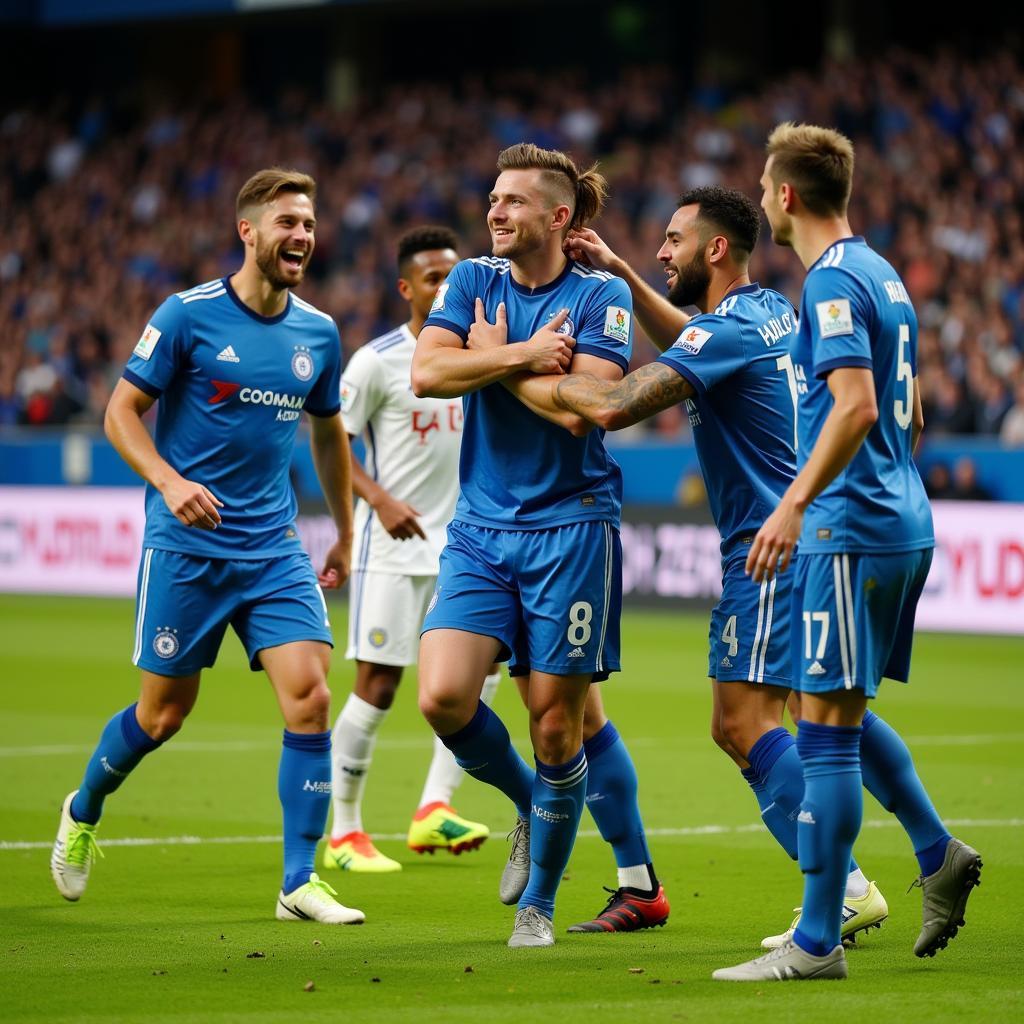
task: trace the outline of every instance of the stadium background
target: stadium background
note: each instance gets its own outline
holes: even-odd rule
[[[920,369],[928,421],[919,459],[935,501],[940,546],[923,611],[925,633],[915,662],[929,686],[886,691],[887,703],[949,813],[981,829],[1000,898],[981,904],[982,932],[939,972],[911,970],[893,951],[911,935],[913,916],[902,904],[878,943],[857,954],[877,986],[804,999],[800,1020],[870,1012],[893,1019],[1008,1019],[1024,1007],[1013,958],[1021,912],[1020,641],[974,633],[1024,634],[1024,78],[1020,15],[983,0],[953,19],[875,0],[770,5],[618,2],[289,2],[285,0],[0,0],[0,707],[0,843],[7,882],[0,988],[13,1019],[215,1019],[285,1019],[285,997],[305,979],[308,938],[269,939],[236,875],[273,887],[277,853],[261,834],[248,846],[146,846],[169,834],[227,837],[274,831],[272,712],[248,697],[252,681],[230,640],[187,738],[119,798],[114,858],[104,866],[106,893],[69,924],[44,875],[54,803],[115,701],[135,687],[126,652],[141,526],[139,484],[101,436],[103,405],[151,310],[170,292],[236,269],[241,251],[230,219],[235,190],[253,168],[276,162],[304,167],[320,180],[318,247],[302,295],[336,317],[348,353],[404,316],[393,286],[394,239],[415,222],[444,222],[458,229],[466,255],[486,251],[483,215],[497,149],[525,138],[600,160],[613,192],[598,231],[659,283],[654,253],[677,194],[688,185],[715,181],[756,194],[766,130],[785,117],[837,124],[859,149],[852,221],[902,272],[921,318]],[[749,908],[749,893],[794,887],[789,864],[769,865],[747,801],[705,735],[704,615],[718,588],[719,561],[685,417],[677,410],[609,439],[625,472],[626,699],[608,692],[616,719],[636,745],[645,815],[682,908],[672,927],[623,951],[558,945],[550,976],[530,974],[549,1010],[569,1020],[596,1006],[640,1021],[677,1015],[679,996],[694,1019],[763,1013],[798,1020],[793,998],[664,988],[708,973],[756,921],[766,926],[790,905]],[[519,1010],[500,953],[461,945],[423,906],[456,877],[483,935],[506,927],[484,901],[503,851],[499,840],[481,852],[488,871],[406,872],[402,891],[363,886],[385,931],[363,930],[366,958],[344,974],[405,976],[405,996],[376,995],[386,1020],[420,1020],[421,990],[446,1003],[446,1020],[505,1019]],[[397,709],[367,796],[380,829],[398,836],[415,785],[387,744],[425,761],[429,744],[407,693]],[[586,832],[575,853],[568,904],[587,914],[606,863]],[[863,844],[888,891],[909,871],[901,835],[877,827]],[[798,299],[801,271],[794,255],[762,240],[752,274]],[[317,551],[327,536],[307,451],[294,467],[307,545]],[[262,981],[205,977],[213,953],[272,950]],[[461,983],[463,964],[476,963],[478,1000],[463,1006],[437,990],[442,976]],[[467,807],[499,823],[499,803],[467,786]],[[373,1007],[349,1003],[302,1007],[305,1021]],[[498,702],[522,742],[513,695],[503,691]],[[331,685],[344,694],[351,668],[336,656]],[[94,1010],[79,1000],[103,990],[108,1001]],[[647,976],[625,975],[624,959],[646,965]],[[155,914],[127,921],[127,904]],[[637,365],[653,352],[638,336]],[[166,982],[174,998],[142,990]]]

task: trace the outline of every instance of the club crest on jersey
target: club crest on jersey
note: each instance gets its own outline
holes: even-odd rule
[[[850,335],[854,334],[854,327],[849,299],[836,298],[815,304],[820,334],[823,339],[837,336]]]
[[[387,640],[387,634],[385,630],[378,627],[370,628],[368,635],[368,639],[370,643],[374,648],[379,649],[383,647]]]
[[[673,345],[673,348],[679,347],[684,351],[694,355],[698,354],[714,333],[699,327],[689,327],[684,331]]]
[[[450,286],[448,283],[442,283],[438,289],[432,303],[430,312],[432,313],[444,310],[445,306],[445,298],[447,291]]]
[[[617,306],[607,306],[603,332],[604,336],[625,344],[629,342],[631,313],[627,310]]]
[[[575,336],[575,326],[571,317],[567,316],[563,324],[556,329],[556,333],[568,336]],[[547,316],[549,321],[556,315],[557,311],[554,311]]]
[[[296,346],[295,352],[292,358],[291,367],[294,374],[301,381],[308,381],[312,378],[314,371],[314,364],[309,348],[302,346]]]
[[[149,360],[162,334],[161,331],[151,324],[148,324],[140,338],[134,350],[134,354],[145,360]]]
[[[155,652],[160,658],[167,659],[174,657],[177,653],[180,645],[176,634],[177,631],[169,627],[160,627],[153,641],[153,648]]]

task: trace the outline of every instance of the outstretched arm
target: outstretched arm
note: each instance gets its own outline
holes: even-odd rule
[[[569,257],[599,269],[608,271],[624,280],[629,288],[633,301],[633,310],[645,332],[659,350],[664,351],[676,341],[690,319],[688,315],[673,305],[646,282],[627,262],[612,251],[593,229],[584,228],[570,233],[566,238],[565,248]]]
[[[617,430],[636,423],[695,395],[694,387],[680,374],[663,362],[654,362],[634,371],[620,380],[613,382],[585,373],[573,373],[558,381],[554,390],[554,397],[558,405],[579,415],[594,424],[608,430]]]

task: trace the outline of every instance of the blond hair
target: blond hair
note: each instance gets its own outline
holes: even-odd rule
[[[258,171],[247,180],[238,193],[236,200],[236,214],[239,219],[244,217],[248,220],[247,212],[272,202],[282,193],[297,193],[307,195],[311,201],[315,201],[316,191],[316,182],[310,175],[297,170],[278,167],[273,167]]]
[[[785,122],[777,126],[770,134],[766,148],[768,156],[774,158],[770,175],[776,187],[784,182],[791,185],[809,212],[818,216],[845,215],[851,192],[854,166],[854,146],[848,138],[836,130],[812,125]]]
[[[560,151],[542,149],[533,143],[520,143],[509,147],[498,154],[497,165],[499,172],[509,170],[540,170],[545,184],[559,201],[570,207],[572,214],[568,228],[577,229],[585,226],[597,216],[603,207],[608,194],[607,180],[598,172],[596,163],[581,173],[570,156]]]

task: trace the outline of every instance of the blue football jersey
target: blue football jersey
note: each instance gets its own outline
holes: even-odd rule
[[[749,541],[773,510],[795,475],[795,395],[798,384],[788,349],[798,321],[793,307],[781,294],[753,283],[731,291],[713,313],[693,317],[677,341],[658,360],[680,373],[694,388],[697,395],[686,403],[711,510],[722,539],[721,550],[724,559],[744,540]]]
[[[499,382],[463,396],[465,419],[460,461],[460,494],[454,518],[475,525],[504,529],[538,529],[587,520],[618,522],[621,514],[622,472],[605,447],[602,431],[594,430],[582,439],[531,412]],[[560,310],[570,309],[563,331],[577,339],[575,351],[610,360],[626,371],[632,347],[632,301],[627,285],[618,277],[570,262],[554,281],[532,290],[515,283],[507,259],[486,257],[459,262],[441,286],[425,325],[445,328],[465,340],[475,317],[475,299],[482,298],[487,318],[494,323],[498,303],[505,302],[509,344],[526,341]]]
[[[339,413],[341,354],[338,330],[330,317],[292,294],[280,316],[264,318],[245,306],[224,278],[169,297],[153,315],[123,373],[125,379],[159,401],[154,441],[159,453],[181,476],[202,484],[224,503],[221,525],[213,532],[184,526],[171,514],[158,490],[147,485],[145,547],[215,558],[248,559],[273,557],[301,550],[294,523],[298,505],[288,476],[301,410],[326,418]]]
[[[859,366],[872,370],[879,417],[853,459],[806,511],[800,552],[903,552],[935,545],[930,507],[912,453],[913,381],[917,371],[917,319],[908,294],[897,272],[859,236],[836,242],[810,268],[803,287],[799,328],[793,349],[794,366],[808,384],[798,399],[798,466],[806,461],[834,404],[825,378],[832,369]]]

